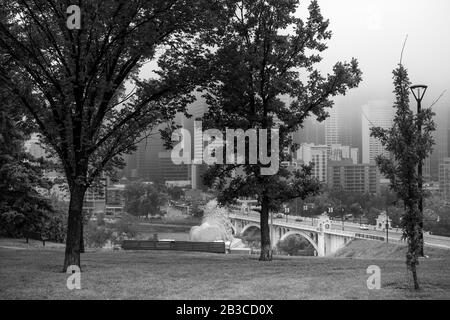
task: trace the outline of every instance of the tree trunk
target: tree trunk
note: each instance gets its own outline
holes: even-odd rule
[[[81,268],[80,259],[81,244],[82,234],[82,210],[84,197],[86,190],[85,186],[79,185],[74,185],[70,191],[70,195],[69,212],[68,221],[66,242],[65,257],[64,263],[63,272],[66,272],[67,268],[72,265],[75,265]]]
[[[261,215],[260,219],[261,241],[261,252],[259,260],[262,261],[272,261],[272,252],[270,235],[269,216],[268,199],[264,196],[261,202]]]
[[[84,216],[82,219],[81,227],[81,231],[80,248],[80,253],[85,253],[84,238],[84,218],[83,220]]]
[[[413,278],[414,285],[414,289],[417,290],[419,290],[419,285],[417,276],[416,263],[411,263],[411,270]]]

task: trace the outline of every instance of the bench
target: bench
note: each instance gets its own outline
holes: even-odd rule
[[[26,243],[29,243],[29,239],[31,239],[38,240],[43,242],[43,246],[45,246],[45,241],[49,240],[48,238],[43,236],[40,232],[26,231],[21,232],[26,239]]]
[[[163,250],[186,251],[206,252],[215,253],[225,253],[225,242],[202,242],[180,241],[166,241],[144,240],[124,240],[122,243],[122,249],[127,250]]]

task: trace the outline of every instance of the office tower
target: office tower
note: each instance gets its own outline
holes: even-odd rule
[[[160,135],[159,130],[164,128],[169,124],[162,124],[153,130],[152,134],[137,145],[137,150],[133,153],[124,157],[127,165],[123,171],[123,175],[128,179],[132,180],[157,181],[184,181],[191,180],[195,182],[197,187],[201,187],[201,183],[200,175],[206,170],[203,164],[196,165],[192,164],[193,168],[188,164],[175,165],[170,156],[170,150],[165,149],[164,142]],[[183,137],[186,144],[190,139],[191,148],[190,152],[193,159],[194,155],[201,156],[203,142],[201,129],[194,130],[195,120],[201,120],[207,109],[206,103],[199,93],[195,93],[197,99],[192,104],[188,106],[187,111],[193,117],[188,118],[182,113],[178,113],[174,119],[174,123],[189,131],[190,136]]]
[[[361,108],[347,107],[349,108],[343,108],[342,112],[342,116],[339,118],[342,120],[340,137],[342,145],[348,146],[362,150],[361,120]],[[360,152],[358,150],[358,158],[355,163],[359,163],[362,161]]]
[[[359,149],[357,148],[351,148],[350,151],[350,157],[352,160],[353,164],[358,164],[359,162]]]
[[[201,121],[208,108],[205,100],[200,93],[196,93],[196,101],[191,104],[188,108],[188,113],[193,116],[189,119],[185,117],[183,119],[183,128],[188,130],[190,133],[192,141],[191,146],[191,154],[193,160],[191,166],[191,185],[192,189],[203,189],[204,187],[202,180],[203,175],[207,169],[207,165],[202,162],[203,156],[203,146],[206,144],[203,140],[203,128],[201,125]],[[197,160],[197,164],[195,160]]]
[[[376,165],[364,164],[353,164],[352,160],[347,159],[340,161],[329,161],[328,166],[328,187],[331,189],[341,188],[345,191],[349,192],[377,194],[380,192],[380,175]]]
[[[313,117],[309,117],[311,118],[306,119],[303,124],[303,128],[299,129],[298,131],[294,133],[293,137],[293,141],[299,145],[306,143],[311,143],[317,145],[325,145],[325,122],[319,122]]]
[[[337,106],[333,106],[335,107],[328,109],[330,116],[325,121],[325,143],[331,150],[331,145],[336,144],[341,144],[342,142],[341,136],[342,130],[342,123],[341,114]]]
[[[362,154],[363,152],[362,161],[365,164],[375,164],[375,158],[379,155],[389,156],[389,153],[384,149],[379,140],[371,136],[371,127],[381,127],[386,129],[391,128],[393,119],[395,114],[395,110],[388,102],[379,100],[377,101],[371,101],[362,107]]]
[[[352,147],[339,144],[332,144],[331,147],[329,159],[335,161],[340,161],[346,159],[351,159],[353,164],[357,164],[358,162],[358,152],[359,154],[358,148],[352,148]]]
[[[450,202],[450,158],[446,158],[442,159],[439,165],[439,189],[441,197],[444,201],[449,202]]]
[[[321,182],[327,182],[327,173],[328,151],[328,147],[325,145],[302,144],[300,148],[297,152],[297,160],[301,160],[304,164],[308,164],[312,163],[314,164],[313,169],[313,173],[314,177],[318,179]]]
[[[439,163],[445,158],[450,156],[450,150],[449,146],[450,142],[450,124],[450,110],[447,105],[443,108],[436,109],[436,114],[434,118],[434,121],[436,125],[436,130],[433,135],[435,141],[435,145],[433,147],[433,151],[428,159],[429,163],[430,179],[433,181],[439,181]],[[425,161],[424,168],[426,168],[427,164]]]

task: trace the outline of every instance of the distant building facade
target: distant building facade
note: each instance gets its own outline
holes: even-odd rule
[[[340,144],[331,144],[330,160],[335,161],[339,161],[347,159],[351,159],[353,164],[358,164],[359,151],[358,148],[353,148],[349,146],[345,146]]]
[[[380,175],[376,165],[364,164],[355,164],[349,159],[345,160],[339,161],[328,161],[328,175],[327,184],[330,189],[341,188],[348,192],[363,193],[378,194],[380,191]]]
[[[382,101],[371,101],[362,107],[362,158],[362,162],[365,164],[376,164],[375,160],[378,155],[382,155],[389,156],[389,153],[384,148],[379,140],[371,136],[371,128],[376,127],[387,129],[391,128],[392,126],[395,110],[388,102]]]
[[[124,212],[125,200],[124,192],[125,192],[125,184],[112,184],[109,178],[101,178],[98,186],[89,188],[86,192],[83,204],[83,213],[89,215],[95,215],[101,213],[110,216],[116,216],[120,215]]]
[[[450,159],[448,156],[447,158],[443,158],[439,164],[439,192],[442,199],[443,200],[447,202],[450,202]]]
[[[301,161],[305,164],[314,163],[313,172],[313,176],[321,182],[327,182],[327,174],[328,152],[328,147],[325,145],[302,144],[297,152],[297,160]]]

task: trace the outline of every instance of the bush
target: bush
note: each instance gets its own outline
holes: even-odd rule
[[[65,242],[67,230],[67,213],[59,211],[48,216],[44,224],[43,231],[46,237],[47,237],[53,241],[61,243]]]
[[[309,242],[298,235],[292,235],[281,241],[278,243],[277,248],[281,253],[287,254],[292,256],[299,255],[300,255],[302,251],[309,250],[313,251],[312,245]]]
[[[85,243],[88,247],[99,248],[103,247],[106,243],[106,242],[112,238],[112,230],[111,230],[104,226],[100,226],[95,222],[89,222],[86,227],[84,237]]]
[[[124,240],[136,237],[138,235],[137,226],[133,218],[133,217],[124,214],[119,220],[112,225],[113,233],[113,238],[110,240],[114,243],[120,243]]]
[[[102,248],[109,240],[114,244],[119,244],[126,239],[134,238],[138,235],[137,226],[133,217],[129,215],[125,214],[114,223],[105,223],[103,215],[99,214],[96,221],[89,221],[85,229],[85,242],[88,247],[97,248]]]

